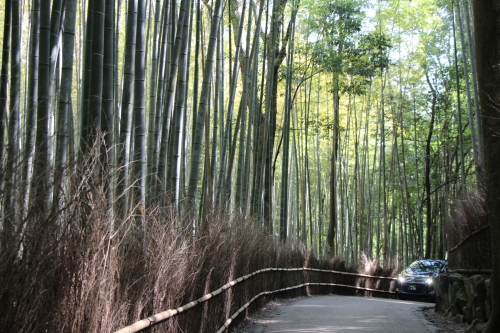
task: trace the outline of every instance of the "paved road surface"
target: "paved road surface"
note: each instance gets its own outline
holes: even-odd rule
[[[432,306],[432,304],[388,299],[353,297],[329,295],[331,296],[318,296],[299,298],[285,306],[281,306],[271,311],[261,315],[259,319],[255,319],[250,323],[251,329],[247,328],[244,332],[261,333],[291,332],[296,333],[349,332],[380,332],[415,333],[438,332],[438,329],[426,320],[420,309],[424,307]]]

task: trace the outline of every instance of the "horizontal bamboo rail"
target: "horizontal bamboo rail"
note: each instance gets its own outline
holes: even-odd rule
[[[355,273],[345,272],[339,271],[327,270],[308,268],[303,268],[300,270],[308,271],[312,271],[330,273],[338,274],[343,275],[347,275],[361,277],[371,278],[378,279],[397,280],[396,278],[387,277],[379,276],[373,276],[365,274]]]
[[[259,274],[272,271],[284,271],[288,272],[299,271],[307,271],[346,275],[369,278],[378,279],[397,280],[394,278],[368,275],[364,274],[327,270],[308,268],[266,268],[254,272],[229,282],[218,289],[182,306],[175,309],[169,309],[138,321],[115,332],[116,333],[135,333],[175,316],[187,310],[205,302],[215,296],[241,282]],[[275,293],[301,288],[307,286],[333,286],[350,288],[368,291],[394,294],[394,292],[360,287],[339,284],[327,283],[305,283],[303,284],[274,291],[268,291],[260,293],[254,297],[227,320],[221,329],[223,330],[227,328],[233,320],[253,302],[262,296]]]
[[[487,274],[491,275],[492,271],[492,269],[457,269],[455,270],[448,270],[446,271],[450,273],[469,274]]]

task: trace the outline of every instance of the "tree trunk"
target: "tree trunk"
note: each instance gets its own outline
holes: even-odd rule
[[[460,91],[459,86],[460,88],[458,65],[458,61],[456,40],[455,21],[453,27],[454,54],[455,66],[455,72],[457,92],[457,107],[458,129],[458,135],[460,151],[459,157],[460,169],[461,173],[460,182],[462,188],[465,184],[466,178],[464,157],[463,138],[463,133],[461,104]]]
[[[426,196],[425,200],[426,204],[426,222],[427,224],[425,250],[425,258],[430,258],[431,254],[433,235],[432,215],[431,198],[430,176],[431,164],[431,143],[433,132],[434,126],[434,122],[436,110],[437,98],[437,93],[435,89],[426,74],[428,85],[432,92],[431,118],[429,128],[426,144],[425,161],[425,177],[424,184]]]
[[[118,154],[117,165],[118,169],[117,184],[117,196],[121,198],[117,202],[117,211],[120,218],[125,218],[127,211],[128,194],[127,190],[130,183],[129,178],[129,164],[130,144],[132,124],[132,96],[134,80],[135,66],[135,50],[137,23],[137,4],[138,0],[128,0],[128,6],[125,53],[124,58],[124,77],[121,108],[120,131],[119,135],[120,141],[118,147]]]
[[[8,97],[8,81],[9,83],[8,73],[10,53],[11,22],[12,10],[11,11],[12,4],[12,0],[6,0],[4,11],[4,25],[2,45],[2,56],[0,84],[0,167],[3,167],[4,148],[5,144],[4,140],[5,126],[7,121],[6,117],[8,114],[8,107],[7,103]],[[0,178],[0,186],[2,186],[4,180]]]
[[[63,57],[60,93],[59,99],[58,116],[56,143],[56,152],[54,198],[54,202],[58,202],[57,198],[61,187],[64,188],[63,184],[65,175],[65,171],[68,162],[69,148],[69,134],[70,136],[69,126],[72,101],[71,97],[72,93],[73,61],[75,39],[75,26],[77,9],[75,1],[67,3],[65,11],[64,29],[62,55]]]
[[[83,39],[84,49],[83,66],[83,79],[81,85],[81,93],[79,94],[81,97],[80,118],[81,116],[80,125],[80,145],[79,164],[81,161],[82,153],[86,151],[88,144],[87,140],[90,134],[89,132],[90,126],[89,124],[90,120],[89,106],[90,90],[91,56],[92,48],[92,22],[93,4],[94,0],[88,0],[87,5],[87,20],[81,24],[85,27],[85,31]],[[82,13],[85,9],[85,6],[82,6]],[[83,20],[83,14],[81,18]]]
[[[500,3],[496,0],[474,0],[473,3],[475,16],[474,17],[477,63],[479,88],[483,125],[484,156],[486,181],[486,202],[491,233],[492,252],[493,256],[491,280],[491,290],[492,310],[488,324],[483,332],[488,333],[496,332],[500,326],[500,205],[499,201],[500,195],[500,168],[500,137],[497,132],[500,127],[499,107],[500,103],[500,69],[498,65],[500,57],[500,43],[499,39],[500,33]]]
[[[171,138],[169,144],[171,150],[168,155],[171,160],[171,166],[169,171],[171,187],[173,195],[172,198],[179,212],[180,208],[179,202],[180,198],[180,184],[182,168],[181,167],[181,159],[183,155],[182,143],[185,136],[183,129],[183,125],[186,111],[185,109],[187,93],[188,69],[189,61],[188,57],[190,53],[188,49],[190,40],[190,21],[191,15],[190,10],[191,8],[190,1],[186,2],[186,12],[184,22],[184,27],[182,28],[181,45],[176,92],[176,97],[172,119]]]
[[[476,62],[475,40],[472,34],[472,24],[470,18],[470,14],[472,6],[468,1],[462,0],[464,9],[466,22],[468,42],[468,48],[470,57],[470,61],[472,78],[472,83],[474,95],[474,107],[477,127],[478,139],[478,148],[480,168],[479,173],[480,181],[484,181],[482,173],[483,169],[483,138],[482,121],[481,117],[479,100],[478,85]]]
[[[333,136],[331,160],[330,181],[330,213],[328,233],[327,238],[327,242],[329,246],[329,250],[333,255],[338,254],[338,249],[335,248],[335,237],[337,230],[337,179],[337,159],[339,147],[339,86],[338,81],[339,77],[338,73],[334,73],[334,88],[333,95],[334,103]]]
[[[105,0],[93,0],[92,15],[92,39],[90,83],[87,83],[90,85],[89,106],[88,110],[84,110],[84,112],[88,112],[89,119],[87,131],[88,137],[84,138],[84,145],[82,148],[84,152],[89,150],[97,140],[97,132],[101,127],[102,92],[103,88],[103,64],[104,42],[104,29],[105,7]]]
[[[419,258],[423,257],[424,253],[423,240],[423,223],[421,214],[422,208],[421,209],[420,191],[417,191],[417,225],[416,230],[417,228],[417,257]],[[420,183],[419,180],[419,167],[417,149],[417,129],[416,106],[415,96],[413,99],[413,117],[414,123],[413,121],[414,129],[414,152],[416,181],[417,189]]]
[[[472,108],[472,103],[468,63],[467,58],[467,54],[464,29],[459,0],[457,0],[456,5],[456,10],[458,21],[459,30],[462,54],[463,70],[463,74],[465,82],[465,88],[467,100],[467,106],[471,139],[474,160],[476,176],[479,181],[480,177],[479,172],[480,168],[478,147],[477,140],[477,135],[475,123],[474,118],[474,114]],[[457,85],[457,90],[461,90],[458,87]]]
[[[201,156],[205,125],[205,119],[207,114],[208,108],[210,88],[212,79],[212,74],[216,45],[221,17],[222,1],[220,0],[216,0],[211,26],[209,42],[207,52],[206,62],[204,71],[202,87],[199,104],[199,110],[196,119],[193,141],[193,149],[190,170],[190,177],[187,191],[188,205],[188,209],[190,213],[194,213],[196,206],[196,199],[199,176],[201,165]]]
[[[380,126],[381,134],[380,157],[380,170],[379,170],[381,181],[380,180],[381,188],[381,195],[383,207],[383,243],[382,247],[383,267],[387,267],[388,261],[389,233],[388,208],[387,187],[386,164],[386,154],[385,119],[385,91],[386,77],[385,79],[382,72],[381,74],[381,81],[382,85],[381,90],[381,119]],[[379,223],[380,225],[380,218]],[[380,197],[379,200],[380,203]]]
[[[167,83],[166,104],[164,105],[161,140],[159,154],[158,179],[161,187],[160,192],[160,198],[161,202],[165,202],[165,187],[168,198],[172,196],[171,187],[171,172],[167,171],[172,169],[172,160],[171,156],[168,156],[171,127],[172,114],[174,106],[179,58],[181,51],[183,32],[184,29],[189,29],[185,26],[184,22],[189,20],[189,15],[190,1],[186,0],[183,0],[180,6],[179,17],[177,21],[176,37],[170,62],[170,69]]]
[[[133,184],[133,207],[137,207],[140,214],[136,214],[136,218],[143,222],[144,214],[145,201],[146,165],[146,129],[145,106],[145,47],[145,37],[144,39],[146,7],[144,0],[138,0],[137,13],[137,26],[136,33],[135,56],[134,85],[133,119],[134,127],[134,143],[133,166],[131,184]]]
[[[293,39],[295,27],[295,16],[297,12],[296,8],[293,9],[290,25],[292,30],[291,35],[292,36],[288,52],[287,63],[285,102],[283,134],[282,182],[281,186],[280,218],[280,239],[282,243],[285,243],[287,238],[288,232],[287,228],[288,224],[288,206],[289,198],[288,200],[289,189],[288,185],[289,171],[289,160],[290,138],[290,115],[293,105],[292,96],[291,92],[292,92],[293,58]]]
[[[219,182],[217,192],[217,198],[216,203],[218,206],[220,202],[224,202],[227,204],[229,201],[230,186],[229,181],[231,178],[232,172],[232,168],[234,164],[234,157],[236,146],[236,140],[230,141],[233,119],[235,99],[236,90],[239,73],[239,60],[241,52],[241,44],[246,7],[246,0],[244,0],[242,6],[242,14],[239,21],[240,22],[236,41],[236,48],[234,61],[231,73],[232,73],[230,85],[229,99],[228,103],[225,128],[221,151],[222,155],[221,162],[221,166],[219,172]],[[236,125],[235,134],[235,139],[240,128],[241,115],[243,105],[240,105]]]
[[[40,0],[34,0],[32,3],[31,16],[30,39],[30,51],[28,91],[28,109],[26,110],[25,123],[25,136],[23,156],[22,177],[22,184],[21,194],[26,200],[27,190],[27,185],[31,178],[32,174],[32,161],[35,142],[36,114],[38,100],[38,70],[39,48],[39,30],[40,8]]]
[[[115,110],[114,89],[115,85],[114,80],[115,66],[117,66],[114,60],[114,56],[115,52],[113,39],[114,39],[115,0],[106,0],[105,18],[103,68],[103,81],[102,102],[101,129],[104,136],[104,144],[101,156],[103,167],[107,167],[105,186],[110,202],[114,201],[114,184],[115,146]]]
[[[16,178],[15,173],[16,171],[14,167],[18,161],[19,144],[20,102],[21,53],[20,52],[21,43],[20,36],[20,5],[18,0],[12,0],[11,5],[12,22],[11,39],[12,44],[10,60],[11,60],[11,81],[9,101],[9,113],[7,157],[5,175],[5,191],[3,225],[3,237],[4,245],[12,245],[16,243],[14,238],[16,215]],[[6,248],[13,251],[11,255],[15,255],[15,249],[9,247]]]
[[[162,30],[160,16],[162,19],[165,12],[159,8],[162,8],[159,0],[156,0],[155,5],[155,10],[153,34],[153,48],[152,52],[150,73],[149,94],[149,103],[147,147],[147,175],[146,186],[149,190],[147,199],[148,203],[153,199],[152,186],[155,181],[154,178],[153,169],[156,173],[156,168],[154,168],[156,159],[155,150],[155,143],[156,139],[155,135],[156,117],[156,112],[157,108],[156,101],[156,97],[158,78],[158,68],[159,70],[158,62],[160,34]]]
[[[31,182],[32,188],[32,200],[37,201],[37,210],[43,214],[47,211],[47,198],[46,191],[48,187],[49,167],[48,153],[49,151],[48,143],[49,135],[49,121],[50,93],[49,89],[50,71],[50,3],[42,0],[40,10],[40,42],[39,65],[39,82],[44,82],[45,84],[38,84],[38,101],[34,164],[33,178]]]

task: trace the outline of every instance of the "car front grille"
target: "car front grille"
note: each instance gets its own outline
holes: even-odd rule
[[[426,276],[406,276],[404,279],[404,283],[425,283],[425,281],[429,278]]]

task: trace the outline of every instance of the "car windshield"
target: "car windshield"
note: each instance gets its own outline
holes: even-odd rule
[[[410,270],[414,272],[420,272],[437,273],[442,270],[445,266],[446,263],[442,261],[428,260],[419,260],[414,262],[409,266],[407,270]]]

